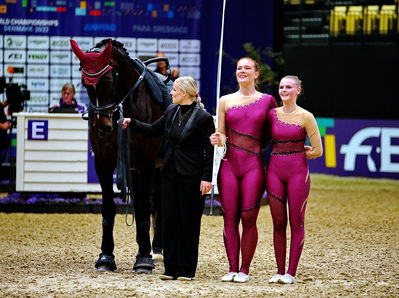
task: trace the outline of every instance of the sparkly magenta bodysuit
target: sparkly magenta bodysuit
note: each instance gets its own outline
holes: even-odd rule
[[[269,110],[277,106],[275,99],[268,94],[245,105],[234,105],[225,109],[225,133],[227,137],[227,152],[221,163],[218,179],[218,185],[224,217],[224,240],[231,273],[240,271],[248,274],[250,265],[256,248],[258,236],[256,223],[260,202],[264,191],[265,177],[262,147],[265,142],[265,126]],[[242,237],[240,242],[239,227],[240,218],[242,222]],[[242,263],[239,271],[239,255],[241,247]]]
[[[280,107],[270,111],[268,117],[269,126],[273,146],[267,173],[266,184],[270,208],[273,220],[274,230],[273,234],[275,254],[277,264],[278,274],[285,274],[286,244],[287,212],[286,205],[288,201],[289,216],[291,231],[291,241],[288,274],[295,276],[302,250],[304,241],[304,221],[306,205],[310,187],[310,180],[307,160],[304,148],[306,135],[308,135],[314,149],[308,152],[308,155],[320,156],[322,151],[320,136],[316,123],[312,114],[299,107],[296,112],[291,114],[285,114]]]

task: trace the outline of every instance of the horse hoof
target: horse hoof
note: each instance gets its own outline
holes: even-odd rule
[[[136,270],[135,268],[135,273],[138,274],[152,274],[152,270],[147,268],[137,268]]]
[[[152,272],[152,268],[153,270],[155,267],[152,257],[137,257],[134,265],[133,268],[136,273],[147,273],[147,274]],[[137,272],[139,271],[146,271],[144,272]]]
[[[96,268],[98,272],[106,272],[112,271],[116,270],[111,268],[113,267],[106,265],[101,265],[103,266],[99,266]]]
[[[104,253],[99,254],[99,258],[96,262],[95,267],[96,267],[98,271],[102,272],[107,271],[113,271],[117,269],[115,261],[115,258],[113,254],[109,255]]]

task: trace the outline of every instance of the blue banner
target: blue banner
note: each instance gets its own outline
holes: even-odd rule
[[[339,119],[329,118],[317,118],[317,120],[322,137],[324,148],[324,157],[309,161],[311,172],[339,175],[342,176],[357,176],[399,179],[399,121],[371,120]]]
[[[72,82],[77,88],[77,100],[85,105],[89,101],[85,90],[81,85],[81,74],[78,61],[71,51],[68,39],[75,39],[83,50],[88,50],[104,38],[113,38],[123,43],[130,56],[145,59],[154,57],[158,51],[164,52],[169,59],[172,68],[178,68],[181,76],[191,75],[198,81],[201,89],[201,78],[204,66],[211,64],[216,72],[216,64],[212,64],[217,58],[215,49],[212,57],[206,56],[206,64],[202,63],[201,16],[204,14],[214,20],[220,18],[220,11],[212,4],[204,8],[205,1],[200,0],[142,1],[68,1],[22,0],[8,1],[0,0],[0,76],[4,76],[8,79],[12,78],[14,83],[26,84],[31,93],[31,97],[26,106],[26,111],[47,111],[48,107],[58,103],[63,83]],[[207,88],[215,89],[216,80]],[[214,28],[213,33],[219,36],[220,31]],[[218,45],[214,39],[212,48]]]

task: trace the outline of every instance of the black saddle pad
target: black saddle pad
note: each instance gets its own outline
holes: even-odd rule
[[[173,86],[173,82],[169,81],[168,86],[164,83],[162,79],[162,75],[155,72],[148,68],[146,74],[144,78],[149,87],[156,102],[160,103],[164,110],[171,104],[172,100],[170,95],[170,91]],[[139,72],[142,73],[144,66],[143,64],[134,59],[133,58],[134,65]]]

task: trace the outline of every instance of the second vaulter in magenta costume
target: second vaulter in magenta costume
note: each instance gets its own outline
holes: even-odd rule
[[[277,266],[277,274],[270,279],[269,283],[294,283],[298,264],[303,247],[305,234],[304,223],[306,205],[310,187],[310,180],[307,159],[313,159],[322,155],[321,137],[314,117],[311,113],[296,105],[297,96],[301,93],[302,83],[296,76],[286,76],[280,81],[279,94],[283,102],[283,106],[271,110],[268,116],[269,128],[272,139],[272,150],[267,173],[266,185],[268,196],[268,201],[273,221],[273,236],[275,255]],[[287,214],[287,201],[291,233],[291,241],[288,271],[285,271]],[[311,146],[305,146],[305,137],[309,138]]]

